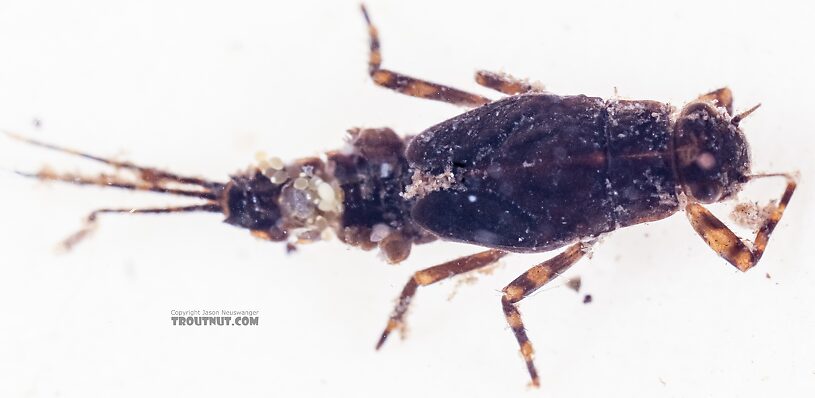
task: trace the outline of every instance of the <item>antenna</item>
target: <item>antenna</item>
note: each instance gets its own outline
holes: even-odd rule
[[[741,121],[742,120],[746,117],[748,116],[756,110],[761,106],[761,103],[760,103],[743,112],[736,115],[731,119],[731,122],[734,126],[738,126]]]

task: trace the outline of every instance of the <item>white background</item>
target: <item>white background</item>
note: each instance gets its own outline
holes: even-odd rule
[[[336,242],[315,244],[286,257],[283,246],[254,239],[247,232],[220,223],[219,215],[105,216],[96,234],[65,256],[53,253],[54,245],[80,226],[82,217],[96,207],[189,203],[164,196],[41,183],[0,173],[0,396],[125,397],[176,395],[293,396],[547,396],[706,397],[813,396],[815,386],[815,276],[812,247],[813,111],[813,5],[803,2],[568,2],[534,1],[370,1],[368,8],[380,28],[385,67],[497,97],[471,81],[475,69],[501,70],[540,80],[556,93],[612,96],[616,86],[621,97],[655,99],[680,105],[699,94],[728,84],[735,92],[737,110],[762,102],[764,106],[742,124],[752,145],[756,171],[802,171],[801,184],[760,265],[746,275],[735,270],[703,244],[682,216],[619,231],[606,239],[591,260],[579,262],[566,276],[580,275],[594,302],[587,305],[559,279],[522,303],[521,309],[536,349],[542,389],[527,390],[528,377],[499,307],[500,289],[522,271],[551,254],[510,257],[493,275],[457,289],[455,281],[420,290],[409,317],[410,337],[390,340],[380,353],[372,349],[400,289],[413,271],[476,251],[475,247],[441,243],[416,248],[408,262],[389,267],[373,253],[347,248]],[[355,1],[247,2],[18,2],[0,1],[0,127],[50,142],[220,180],[250,163],[258,149],[289,159],[341,146],[344,129],[356,126],[389,126],[401,133],[415,133],[462,110],[449,105],[405,97],[374,86],[366,77],[367,35]],[[0,137],[0,169],[36,170],[45,164],[67,171],[99,172],[100,167]],[[172,327],[171,309],[259,309],[260,327]],[[750,191],[762,199],[780,193],[781,183],[768,181]]]

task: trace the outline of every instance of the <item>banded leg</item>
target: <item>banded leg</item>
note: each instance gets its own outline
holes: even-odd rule
[[[35,146],[59,152],[77,156],[108,165],[114,168],[128,169],[138,173],[139,178],[147,182],[155,183],[165,180],[188,185],[196,185],[201,187],[210,189],[221,188],[223,184],[209,181],[196,177],[184,176],[154,168],[141,166],[128,162],[117,161],[97,156],[71,149],[39,141],[8,132],[4,132],[7,136],[13,139]]]
[[[713,91],[702,95],[697,98],[697,100],[702,100],[711,101],[715,102],[717,106],[725,107],[729,115],[733,115],[733,95],[731,89],[724,87]]]
[[[432,267],[416,272],[404,287],[390,318],[376,346],[377,350],[381,348],[392,331],[403,325],[404,321],[404,317],[415,294],[419,286],[426,286],[463,273],[487,266],[495,262],[508,253],[498,250],[488,250],[472,255],[463,257]]]
[[[516,95],[535,91],[540,92],[544,91],[544,87],[540,84],[532,83],[525,79],[519,79],[507,74],[480,70],[476,72],[475,79],[477,83],[483,86],[500,92],[509,95]]]
[[[697,203],[689,203],[686,207],[686,214],[692,226],[695,230],[713,250],[739,270],[745,272],[756,265],[762,256],[771,235],[781,218],[797,185],[794,176],[787,174],[768,174],[751,176],[751,179],[769,177],[784,177],[787,181],[786,188],[778,203],[761,224],[752,245],[747,244],[709,211]]]
[[[367,25],[370,39],[369,73],[374,82],[378,85],[410,96],[440,101],[467,107],[477,107],[492,102],[487,98],[443,85],[415,78],[389,70],[380,68],[382,60],[378,31],[371,21],[364,4],[361,9]]]
[[[82,228],[61,242],[60,248],[65,251],[69,251],[78,243],[90,234],[94,229],[96,225],[97,219],[100,214],[122,213],[133,214],[161,214],[172,213],[195,212],[217,212],[219,213],[223,211],[220,205],[213,203],[206,204],[176,207],[154,208],[118,209],[99,209],[92,212],[86,217],[85,222]]]
[[[574,244],[558,255],[540,264],[533,267],[517,278],[503,289],[502,306],[507,321],[520,347],[520,351],[526,363],[527,369],[531,378],[531,386],[539,387],[539,377],[533,361],[534,357],[534,349],[528,338],[516,303],[520,301],[562,273],[584,256],[593,243],[581,243]]]

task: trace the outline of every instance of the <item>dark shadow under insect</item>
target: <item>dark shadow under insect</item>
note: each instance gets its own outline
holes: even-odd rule
[[[560,254],[527,270],[504,288],[501,303],[506,319],[519,345],[533,385],[540,385],[533,361],[534,352],[523,325],[517,303],[568,269],[591,250],[598,237],[622,227],[662,219],[684,210],[693,228],[713,250],[738,269],[745,272],[757,264],[796,187],[796,178],[790,173],[751,174],[748,144],[738,124],[757,107],[733,116],[732,93],[727,87],[702,95],[677,112],[669,105],[654,101],[606,100],[584,96],[559,96],[544,91],[542,87],[503,74],[477,71],[476,82],[508,96],[498,101],[382,68],[379,35],[363,6],[370,37],[369,74],[376,84],[410,96],[445,102],[474,109],[429,128],[417,136],[401,138],[388,128],[349,130],[349,150],[327,152],[324,158],[302,158],[286,164],[278,159],[261,158],[259,164],[231,177],[228,182],[215,182],[89,155],[13,135],[24,142],[80,156],[132,173],[130,180],[118,175],[83,176],[47,171],[23,175],[39,179],[187,196],[203,202],[183,207],[135,209],[100,209],[89,214],[85,227],[63,243],[68,249],[86,236],[101,214],[204,212],[222,213],[227,223],[250,230],[254,236],[292,245],[322,240],[334,235],[347,244],[367,250],[379,248],[391,264],[407,259],[413,245],[440,239],[481,245],[488,250],[416,272],[405,286],[375,348],[380,348],[394,330],[399,329],[417,289],[491,264],[510,253],[544,252],[566,247]],[[745,183],[764,177],[783,177],[787,184],[780,200],[763,215],[753,241],[741,239],[702,205],[733,199]]]

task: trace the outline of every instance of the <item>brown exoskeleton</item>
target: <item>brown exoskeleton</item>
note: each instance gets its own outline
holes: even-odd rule
[[[751,174],[748,145],[738,124],[756,108],[733,115],[731,90],[723,88],[701,96],[676,113],[670,105],[653,101],[606,100],[583,96],[558,96],[510,76],[480,71],[475,81],[509,96],[497,101],[381,68],[381,55],[377,32],[363,8],[370,35],[369,74],[375,83],[404,94],[475,108],[425,130],[416,137],[402,138],[389,129],[352,129],[348,149],[328,152],[321,158],[303,158],[286,164],[275,158],[261,157],[257,165],[221,183],[89,155],[15,136],[29,143],[74,154],[134,173],[134,179],[115,175],[89,177],[45,171],[26,175],[34,178],[165,193],[202,199],[203,203],[183,207],[134,209],[101,209],[89,214],[86,226],[64,242],[69,249],[88,233],[101,213],[147,213],[208,212],[224,214],[226,223],[250,230],[256,237],[293,244],[317,241],[335,235],[345,243],[368,250],[379,247],[389,262],[397,263],[408,257],[412,246],[439,239],[470,243],[488,250],[416,272],[404,288],[376,347],[381,348],[391,332],[404,325],[404,316],[419,286],[424,286],[492,264],[509,253],[545,252],[565,247],[565,251],[528,270],[505,287],[501,301],[505,316],[520,346],[533,385],[540,384],[531,348],[516,304],[567,269],[586,254],[599,236],[623,227],[664,218],[684,209],[693,227],[719,255],[743,272],[757,264],[797,185],[792,174]],[[748,181],[766,177],[784,177],[788,185],[775,207],[766,212],[752,241],[740,239],[702,205],[732,199]]]

